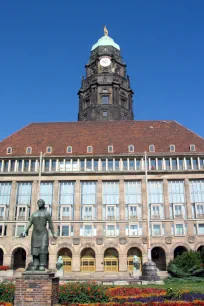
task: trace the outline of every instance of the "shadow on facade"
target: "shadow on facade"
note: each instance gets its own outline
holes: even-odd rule
[[[165,271],[166,269],[166,255],[164,249],[160,247],[154,247],[151,251],[152,260],[156,265],[157,268],[161,271]]]
[[[20,248],[17,248],[13,251],[12,256],[11,265],[12,269],[16,270],[20,268],[25,268],[26,266],[26,251],[22,248],[18,247]]]
[[[4,253],[2,249],[0,249],[0,266],[3,265]]]
[[[178,256],[183,254],[184,252],[188,252],[187,248],[186,248],[183,246],[179,246],[175,248],[174,253],[174,258]]]

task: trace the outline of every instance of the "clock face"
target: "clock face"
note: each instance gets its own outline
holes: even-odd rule
[[[111,61],[108,57],[104,57],[100,59],[100,65],[104,67],[108,67],[111,63]]]

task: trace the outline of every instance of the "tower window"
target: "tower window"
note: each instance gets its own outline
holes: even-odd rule
[[[46,153],[52,153],[52,147],[47,147],[46,149]]]
[[[103,117],[106,118],[108,117],[108,112],[107,111],[103,111]]]
[[[7,150],[7,154],[11,154],[12,152],[12,147],[8,147]]]
[[[129,145],[128,150],[130,152],[134,152],[134,146],[133,145]]]
[[[67,149],[67,153],[72,153],[72,146],[68,146]]]
[[[89,106],[90,102],[89,98],[88,100],[87,98],[84,103],[84,108],[87,108]]]
[[[93,151],[93,147],[91,146],[87,146],[87,153],[92,153]]]
[[[29,154],[33,153],[32,152],[32,148],[31,147],[27,147],[26,149],[26,153]]]
[[[106,95],[102,96],[101,100],[101,104],[105,105],[108,104],[109,104],[109,96],[104,96]]]
[[[196,151],[195,145],[193,143],[192,145],[191,143],[190,148],[191,153],[192,151]]]
[[[108,146],[108,153],[113,153],[113,146]]]
[[[154,145],[150,145],[149,148],[150,153],[151,152],[155,152],[155,146]]]
[[[173,145],[170,145],[169,149],[170,147],[170,152],[175,152],[175,145],[171,144]]]

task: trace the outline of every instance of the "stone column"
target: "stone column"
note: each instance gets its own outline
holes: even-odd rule
[[[125,206],[124,191],[124,180],[122,179],[120,179],[119,184],[119,204],[120,216],[120,220],[125,220]]]
[[[11,267],[12,265],[12,255],[10,254],[8,255],[4,254],[3,259],[3,264],[4,266],[8,266]]]
[[[55,180],[54,182],[53,191],[53,196],[52,211],[52,217],[53,221],[57,221],[58,220],[58,216],[59,200],[59,181]]]
[[[192,218],[191,202],[190,197],[190,186],[189,179],[185,178],[184,185],[185,183],[185,189],[186,203],[187,217],[188,219]]]
[[[147,191],[145,179],[144,177],[141,181],[142,197],[142,220],[144,220],[143,224],[142,222],[142,226],[143,232],[142,230],[142,235],[146,240],[147,234],[147,213],[148,215],[147,206]],[[147,256],[147,244],[144,245],[144,250],[145,250],[143,254],[142,255],[143,259],[143,263],[146,262]]]
[[[30,211],[30,215],[36,211],[37,209],[38,192],[38,182],[36,179],[34,182],[33,180],[32,187],[32,191],[31,204]]]
[[[119,254],[119,272],[127,272],[127,255],[125,254]]]
[[[96,256],[96,272],[103,272],[104,270],[104,256],[103,254],[99,254],[97,255]]]
[[[9,211],[9,220],[11,221],[15,220],[15,211],[16,203],[17,187],[17,183],[16,181],[12,181],[11,192],[10,200]]]
[[[72,272],[80,272],[80,254],[75,254],[73,255],[72,256]]]
[[[168,183],[167,179],[163,179],[163,184],[164,200],[164,218],[166,219],[170,219],[170,209],[169,204],[168,189]]]
[[[97,219],[98,221],[102,220],[102,214],[103,216],[102,209],[102,181],[100,178],[97,183],[97,193],[96,197],[97,211]]]

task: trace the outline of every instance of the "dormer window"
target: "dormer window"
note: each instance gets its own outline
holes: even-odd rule
[[[190,146],[190,150],[191,152],[196,151],[196,149],[195,144],[191,144]]]
[[[87,146],[87,153],[93,153],[93,147],[91,146]]]
[[[72,146],[68,146],[67,149],[67,153],[72,153]]]
[[[113,146],[108,146],[108,153],[113,153]]]
[[[149,148],[149,152],[155,152],[155,146],[154,145],[150,145]]]
[[[7,154],[12,154],[12,147],[8,147],[7,150]]]
[[[27,147],[26,150],[26,154],[31,154],[32,152],[32,147]]]
[[[46,149],[46,153],[50,153],[48,154],[52,153],[52,147],[47,147]]]
[[[171,152],[175,152],[175,145],[171,144],[169,147],[170,151]]]
[[[128,150],[129,153],[134,152],[134,146],[133,145],[129,145]]]

